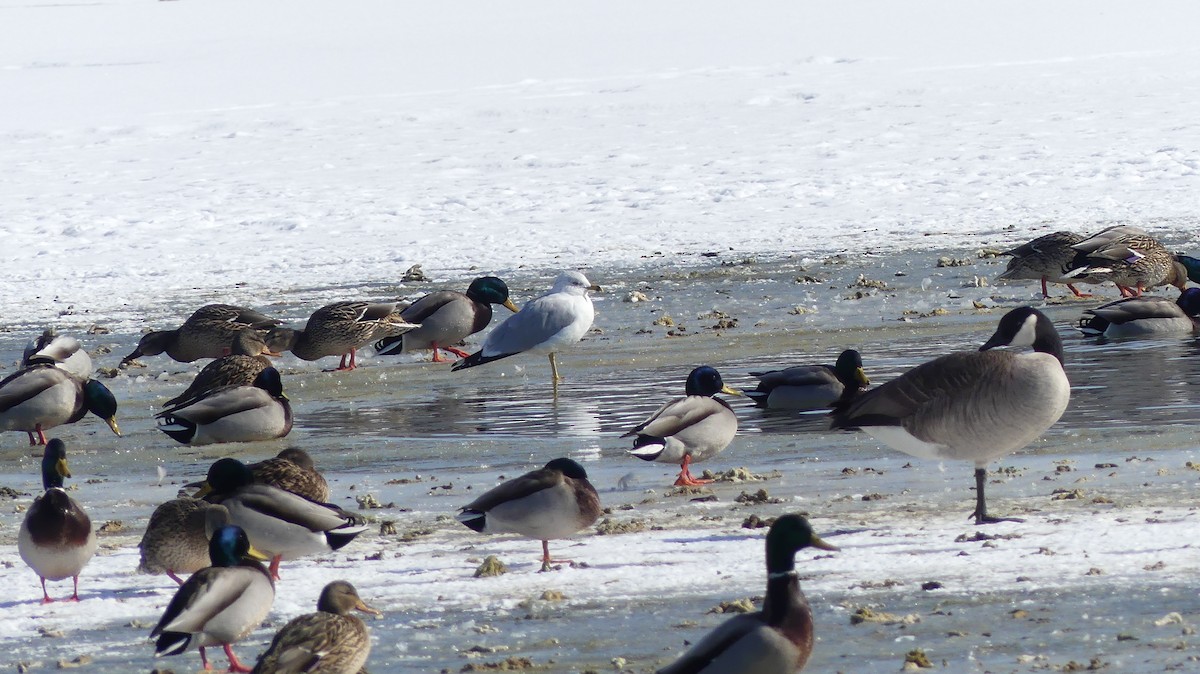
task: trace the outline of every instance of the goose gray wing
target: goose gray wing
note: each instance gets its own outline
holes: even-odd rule
[[[670,437],[712,416],[731,409],[724,401],[706,396],[686,396],[665,404],[640,425],[620,437],[627,437],[638,435],[646,435],[659,438]]]
[[[253,386],[236,386],[219,390],[193,401],[185,401],[183,405],[168,409],[156,415],[156,418],[166,418],[170,416],[182,417],[198,425],[206,425],[228,416],[239,413],[274,405],[274,398],[263,389]]]
[[[196,571],[178,590],[158,623],[151,633],[151,637],[167,632],[194,633],[203,631],[205,624],[233,604],[256,582],[260,582],[266,574],[262,569],[246,566],[229,567],[210,567]],[[270,582],[269,576],[265,579]]]
[[[920,365],[897,378],[862,394],[834,410],[833,428],[849,428],[865,426],[903,426],[915,435],[920,425],[915,423],[922,416],[937,416],[947,408],[973,394],[982,378],[1011,357],[1012,353],[990,350],[982,352],[963,352],[946,355]]]
[[[0,414],[39,395],[49,389],[61,383],[71,377],[65,371],[47,364],[37,364],[18,371],[0,381]]]
[[[461,509],[465,511],[487,512],[493,508],[504,503],[518,500],[544,490],[552,488],[560,484],[563,478],[559,471],[543,468],[528,473],[503,483],[485,493]]]

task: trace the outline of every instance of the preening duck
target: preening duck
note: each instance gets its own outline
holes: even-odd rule
[[[456,519],[473,530],[484,533],[515,533],[542,541],[542,571],[550,570],[552,562],[548,547],[548,540],[567,537],[592,524],[598,519],[601,509],[597,492],[588,480],[585,468],[569,458],[558,458],[547,463],[544,467],[503,483],[492,489],[462,508]]]
[[[24,351],[21,364],[21,368],[41,363],[51,364],[61,368],[83,380],[90,379],[94,367],[91,357],[76,338],[58,334],[52,329],[46,329],[39,337],[29,342]]]
[[[726,402],[714,397],[718,392],[740,396],[740,392],[725,385],[718,371],[708,366],[701,366],[690,372],[685,385],[685,396],[665,403],[647,419],[620,437],[636,436],[633,449],[629,450],[630,454],[642,460],[680,464],[680,473],[674,485],[693,486],[705,484],[711,481],[694,478],[689,471],[690,464],[706,460],[720,453],[732,442],[738,427],[737,416]]]
[[[426,295],[401,311],[402,319],[421,326],[398,336],[386,338],[375,343],[376,351],[381,354],[397,354],[420,350],[433,349],[433,362],[443,362],[439,350],[449,351],[463,359],[470,354],[453,347],[470,335],[480,332],[488,326],[493,316],[492,304],[501,305],[515,313],[519,309],[509,298],[509,290],[503,279],[488,276],[475,279],[465,293],[443,290]]]
[[[1123,296],[1139,296],[1148,288],[1169,284],[1183,290],[1193,271],[1153,237],[1138,228],[1122,226],[1108,229],[1089,239],[1073,245],[1078,254],[1072,264],[1072,269],[1064,274],[1065,279],[1087,276],[1114,282]],[[1196,274],[1194,280],[1200,279],[1200,274]]]
[[[782,515],[769,529],[766,540],[767,586],[762,611],[739,615],[723,623],[699,641],[673,664],[659,670],[657,674],[791,674],[802,670],[810,657],[814,644],[812,610],[800,587],[794,561],[795,553],[810,547],[832,551],[839,549],[825,542],[813,532],[807,520],[799,515]]]
[[[70,577],[73,581],[73,593],[69,600],[78,601],[78,576],[96,551],[98,542],[89,517],[83,509],[63,488],[63,479],[71,476],[66,460],[65,445],[60,439],[54,438],[46,445],[41,465],[44,493],[36,498],[26,513],[18,532],[18,552],[23,561],[39,575],[43,592],[43,604],[53,602],[46,590],[46,580],[57,581]]]
[[[918,366],[890,381],[834,408],[832,428],[861,429],[882,443],[918,458],[969,460],[975,464],[976,498],[975,521],[980,524],[1006,520],[988,515],[985,496],[986,464],[1030,444],[1061,417],[1070,399],[1070,386],[1062,364],[1062,342],[1050,319],[1032,307],[1020,307],[1009,312],[1000,320],[997,330],[978,351],[948,354]],[[994,349],[999,346],[1033,346],[1032,354]]]
[[[249,465],[255,483],[268,485],[283,489],[317,502],[328,502],[330,495],[330,490],[327,481],[316,468],[313,460],[309,454],[302,449],[293,447],[282,450],[275,457]]]

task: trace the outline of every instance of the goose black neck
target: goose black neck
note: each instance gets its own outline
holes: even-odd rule
[[[1036,328],[1035,340],[1031,347],[1036,351],[1049,354],[1055,357],[1060,363],[1064,363],[1064,356],[1061,336],[1050,321],[1039,321]]]

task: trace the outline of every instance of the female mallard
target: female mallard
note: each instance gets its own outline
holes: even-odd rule
[[[45,431],[60,425],[78,422],[88,412],[102,418],[116,435],[121,435],[116,421],[117,401],[109,389],[97,380],[84,380],[59,367],[43,363],[30,366],[17,371],[0,382],[0,430],[26,431],[31,444],[46,444]]]
[[[691,463],[707,460],[724,450],[734,438],[738,425],[736,415],[727,403],[714,397],[717,392],[740,396],[740,392],[725,385],[719,373],[713,367],[703,366],[693,370],[687,378],[684,397],[673,400],[663,405],[647,419],[621,437],[636,436],[634,447],[629,453],[642,460],[669,463],[679,463],[681,471],[674,485],[681,486],[698,486],[712,481],[694,478],[688,469]]]
[[[264,333],[256,330],[242,330],[233,339],[229,355],[222,356],[205,365],[185,391],[163,404],[164,408],[183,405],[212,391],[229,386],[252,385],[257,376],[265,369],[271,366],[271,361],[266,357],[279,355],[269,349],[264,339]]]
[[[514,313],[519,310],[509,298],[509,289],[502,279],[489,276],[475,279],[464,294],[456,291],[439,291],[426,295],[404,309],[400,314],[403,319],[420,327],[398,336],[386,338],[375,343],[376,351],[381,354],[398,354],[418,350],[433,349],[433,362],[443,362],[438,349],[450,352],[464,359],[469,354],[451,346],[488,327],[493,315],[492,304],[500,304]]]
[[[1141,295],[1146,289],[1162,285],[1172,285],[1183,291],[1192,272],[1165,247],[1151,236],[1135,228],[1123,227],[1115,230],[1120,235],[1115,235],[1112,228],[1098,235],[1099,241],[1092,238],[1074,245],[1078,255],[1072,264],[1073,268],[1065,274],[1066,279],[1084,275],[1115,283],[1123,296],[1132,297]]]
[[[588,291],[600,291],[599,286],[594,285],[579,271],[566,271],[558,276],[550,292],[530,301],[518,312],[501,323],[489,334],[480,350],[455,364],[451,370],[458,371],[521,353],[548,354],[555,386],[561,380],[557,368],[555,354],[563,348],[577,343],[591,327],[594,319],[594,309]]]
[[[1200,288],[1188,288],[1174,301],[1163,297],[1146,295],[1118,300],[1085,311],[1077,326],[1086,335],[1100,335],[1115,338],[1145,337],[1192,334],[1200,328],[1195,317],[1200,316]]]
[[[38,338],[29,342],[24,350],[21,367],[44,363],[59,367],[85,381],[91,377],[93,366],[91,357],[78,340],[73,337],[58,334],[52,329],[46,329]]]
[[[299,331],[288,328],[276,328],[267,335],[266,342],[279,351],[288,350],[302,360],[312,361],[328,356],[341,355],[341,361],[337,371],[356,369],[356,350],[379,338],[397,336],[421,326],[405,321],[397,311],[397,303],[374,303],[351,301],[343,301],[322,307],[311,315],[304,329]]]
[[[1064,283],[1076,297],[1089,297],[1090,295],[1081,292],[1072,284],[1077,283],[1101,283],[1102,279],[1085,275],[1078,278],[1067,279],[1063,277],[1064,272],[1070,269],[1077,252],[1072,246],[1084,240],[1084,236],[1069,231],[1059,231],[1039,237],[1016,248],[1000,253],[1014,257],[1008,263],[1006,270],[996,278],[1000,280],[1012,280],[1025,279],[1040,280],[1043,297],[1049,298],[1047,282]]]
[[[269,485],[283,489],[317,502],[327,502],[331,494],[327,481],[316,469],[312,457],[300,448],[286,448],[278,453],[276,457],[249,465],[255,483]]]
[[[240,527],[229,525],[215,531],[209,544],[210,566],[198,571],[179,587],[150,636],[157,637],[155,657],[178,655],[194,647],[198,648],[204,669],[210,669],[205,650],[207,646],[221,645],[229,660],[231,672],[251,672],[237,658],[232,650],[232,644],[244,638],[265,619],[274,601],[275,590],[272,578],[260,562],[265,557],[253,548],[245,532]]]
[[[55,437],[46,445],[41,465],[44,493],[36,498],[25,515],[18,533],[18,551],[21,558],[39,575],[44,595],[42,604],[53,602],[46,590],[46,582],[72,578],[74,589],[70,601],[78,601],[78,575],[97,550],[97,539],[88,514],[63,490],[63,478],[71,476],[66,460],[64,443]]]
[[[260,658],[253,672],[261,674],[358,674],[367,661],[371,648],[369,632],[362,620],[349,614],[353,610],[376,615],[382,614],[362,601],[353,585],[345,581],[335,581],[324,586],[317,603],[317,612],[303,615],[291,620],[276,634],[267,650]]]
[[[1070,399],[1070,386],[1062,365],[1062,341],[1050,320],[1042,313],[1028,306],[1009,311],[1000,321],[997,330],[978,351],[949,354],[917,366],[889,382],[834,408],[832,428],[860,429],[893,448],[919,458],[968,460],[975,463],[976,507],[973,514],[977,524],[1006,520],[988,516],[985,497],[986,463],[1028,445],[1061,417]],[[1001,346],[1032,346],[1035,352],[1021,354],[993,348]]]
[[[831,551],[839,550],[817,536],[806,519],[799,515],[790,514],[779,517],[770,527],[766,539],[767,586],[762,611],[743,614],[726,621],[699,641],[673,664],[659,670],[657,674],[791,674],[802,670],[810,657],[814,643],[812,610],[800,587],[794,564],[794,554],[808,547]]]
[[[158,429],[182,444],[198,445],[229,442],[248,442],[285,437],[291,430],[293,421],[290,403],[283,393],[280,375],[274,367],[268,367],[258,374],[253,385],[228,387],[207,393],[182,405],[168,409],[156,415]]]
[[[272,558],[270,569],[273,577],[277,577],[280,560],[339,550],[368,528],[356,516],[331,504],[316,502],[277,487],[254,483],[254,477],[249,467],[236,459],[222,458],[211,465],[205,481],[199,484],[199,491],[195,496],[225,506],[229,510],[232,521],[246,531],[254,545]]]
[[[548,540],[563,538],[589,526],[597,520],[601,512],[597,492],[588,480],[585,468],[567,457],[549,461],[544,467],[503,483],[485,493],[461,509],[457,519],[472,530],[483,533],[515,533],[542,541],[543,550],[542,571],[550,570],[552,561],[548,548]]]
[[[228,510],[223,506],[188,497],[181,497],[160,504],[151,515],[145,532],[139,544],[140,554],[139,573],[150,574],[164,573],[177,583],[184,584],[179,575],[188,575],[210,565],[209,541],[216,530],[231,523]]]
[[[165,352],[172,359],[182,362],[189,362],[204,358],[217,358],[227,354],[231,343],[236,334],[246,329],[266,331],[280,324],[278,320],[247,308],[223,304],[205,305],[197,310],[178,329],[149,332],[142,337],[134,351],[121,361],[122,367],[142,356],[154,356]]]
[[[761,407],[804,411],[826,409],[845,395],[855,393],[871,384],[864,371],[860,353],[855,350],[844,350],[833,365],[820,365],[800,366],[777,370],[749,373],[761,379],[755,391],[745,391],[748,397]]]

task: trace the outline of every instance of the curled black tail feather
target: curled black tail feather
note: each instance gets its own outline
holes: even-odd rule
[[[472,367],[490,362],[510,356],[515,354],[505,354],[493,356],[483,356],[482,351],[479,351],[459,361],[452,366],[452,371],[456,371]]]
[[[388,337],[380,340],[374,343],[374,347],[377,353],[384,355],[391,355],[398,354],[403,352],[403,343],[404,335],[397,335],[399,336]]]
[[[188,650],[193,635],[188,633],[176,632],[163,632],[156,642],[155,657],[177,655]]]

